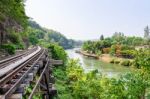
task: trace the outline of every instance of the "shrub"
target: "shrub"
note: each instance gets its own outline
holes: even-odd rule
[[[99,49],[97,52],[96,50],[96,55],[98,55],[98,56],[102,54],[102,53]]]
[[[116,46],[114,45],[112,45],[110,50],[110,54],[113,55],[115,55],[116,50]]]
[[[21,42],[21,38],[19,34],[20,33],[17,33],[13,32],[9,34],[8,37],[9,39],[12,43],[17,44]]]
[[[63,61],[65,64],[67,60],[67,55],[64,49],[62,49],[64,48],[56,44],[51,44],[53,43],[49,44],[49,47],[48,45],[49,52],[53,53],[52,54],[52,58],[60,60],[64,60]]]
[[[125,58],[134,58],[135,56],[136,51],[134,50],[125,50],[121,51],[122,56]]]
[[[106,54],[110,53],[110,48],[104,48],[102,49],[103,53],[108,53]]]
[[[133,65],[133,61],[130,61],[129,66],[132,66]]]
[[[109,62],[111,63],[114,63],[115,59],[113,59]]]
[[[131,64],[129,60],[125,60],[121,62],[121,65],[126,66],[130,66]]]
[[[144,50],[139,50],[136,55],[134,61],[134,66],[138,68],[146,68],[148,71],[150,67],[150,49],[142,49]]]
[[[114,62],[115,64],[119,64],[120,62],[120,60],[115,60]]]
[[[38,43],[39,41],[37,37],[33,35],[30,35],[29,38],[30,43],[33,45],[39,44]]]
[[[20,43],[21,44],[16,44],[15,47],[17,49],[24,49],[24,45]]]
[[[3,44],[5,45],[1,45],[1,49],[3,49],[10,54],[15,54],[15,50],[16,50],[15,46],[12,44]]]
[[[121,45],[121,50],[135,50],[135,48],[131,46],[127,45]]]

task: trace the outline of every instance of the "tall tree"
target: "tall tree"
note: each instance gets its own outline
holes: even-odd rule
[[[104,38],[103,33],[100,37],[100,40],[104,40]]]
[[[147,39],[148,39],[150,34],[150,30],[148,26],[146,26],[144,30],[144,38]]]

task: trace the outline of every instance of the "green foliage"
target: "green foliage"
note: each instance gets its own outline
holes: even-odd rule
[[[145,68],[146,70],[150,70],[150,49],[146,49],[142,50],[143,49],[139,50],[136,54],[135,60],[134,61],[134,65],[138,68]]]
[[[0,10],[1,8],[0,12],[3,16],[3,19],[8,18],[12,21],[14,20],[18,23],[22,25],[24,28],[27,24],[27,20],[28,18],[25,13],[24,2],[24,0],[1,0],[0,3]]]
[[[114,40],[115,43],[116,41],[116,44],[122,44],[123,42],[124,37],[125,38],[124,34],[120,32],[115,32],[112,37]]]
[[[68,78],[65,71],[65,68],[60,66],[61,67],[57,67],[53,69],[53,74],[56,79],[56,81],[55,85],[58,91],[58,95],[57,98],[55,97],[54,99],[68,99],[73,98],[71,95],[71,91],[69,89],[68,82]]]
[[[125,74],[118,78],[108,78],[104,76],[100,75],[97,75],[98,72],[97,71],[93,71],[86,73],[84,72],[82,68],[79,64],[77,60],[69,60],[69,61],[67,64],[66,71],[65,68],[55,68],[55,72],[54,73],[55,77],[59,79],[60,80],[57,80],[58,93],[58,97],[61,99],[67,99],[71,98],[76,99],[142,99],[142,97],[145,97],[145,91],[148,86],[149,88],[149,80],[145,78],[147,75],[147,78],[149,74],[143,74],[141,71],[130,73]]]
[[[36,36],[30,35],[29,37],[29,41],[30,41],[32,45],[34,45],[38,44],[39,40],[38,42],[38,38],[34,37]]]
[[[53,30],[47,30],[49,39],[49,41],[54,42],[56,42],[65,49],[73,48],[75,45],[75,41],[70,39],[67,39],[65,36],[58,32]]]
[[[120,60],[115,60],[114,62],[115,64],[119,64],[120,62]]]
[[[132,46],[128,45],[121,45],[121,50],[134,50],[136,49]]]
[[[36,84],[32,83],[30,85],[25,87],[25,91],[23,95],[23,99],[28,99],[29,97],[29,96],[33,90],[33,89],[35,85]],[[38,94],[35,93],[32,98],[33,99],[41,99],[42,97],[42,95],[38,93]]]
[[[50,43],[48,47],[50,53],[52,53],[52,58],[56,59],[63,60],[64,63],[66,63],[67,59],[67,55],[64,49],[60,46],[59,45]]]
[[[40,39],[38,44],[43,47],[48,48],[48,47],[50,43],[44,40],[45,39]]]
[[[128,58],[134,58],[135,56],[136,51],[135,50],[135,46],[138,46],[144,44],[144,39],[139,37],[130,37],[124,36],[124,34],[120,32],[118,33],[117,31],[112,37],[99,40],[95,41],[85,41],[82,46],[82,50],[87,51],[89,53],[96,54],[96,52],[101,51],[103,55],[103,53],[109,53],[114,56]]]
[[[116,50],[116,46],[114,45],[112,45],[110,50],[110,54],[113,55],[115,55]]]
[[[67,49],[72,48],[76,46],[79,46],[83,43],[80,41],[75,41],[71,39],[67,39],[65,36],[58,32],[53,30],[44,28],[42,27],[34,21],[30,20],[29,21],[29,25],[30,25],[27,30],[30,42],[34,42],[35,39],[36,38],[41,41],[42,41],[42,43],[51,43],[49,42],[54,43],[56,43],[61,46],[65,49]],[[30,36],[32,36],[33,39],[34,37],[34,40],[30,40]],[[41,42],[39,42],[40,44],[41,45]]]
[[[99,50],[97,50],[95,54],[99,56],[103,53]]]
[[[11,42],[15,44],[20,44],[18,43],[22,42],[21,37],[19,33],[17,33],[13,32],[9,34],[8,37]]]
[[[147,86],[148,88],[149,86],[148,80],[144,78],[144,75],[140,72],[132,72],[134,73],[129,73],[125,75],[123,75],[120,79],[123,83],[125,85],[125,89],[124,93],[126,97],[126,99],[141,99],[145,98],[146,90]]]
[[[16,51],[15,46],[16,45],[10,44],[4,44],[0,46],[0,48],[4,50],[8,53],[11,54],[15,54],[15,49]]]
[[[0,22],[1,32],[3,35],[1,38],[1,43],[4,44],[8,43],[12,43],[18,46],[17,47],[17,48],[22,46],[19,46],[23,44],[23,43],[21,35],[20,31],[21,32],[23,32],[26,27],[27,27],[28,23],[28,18],[25,13],[24,2],[24,0],[1,0],[0,3]]]
[[[17,49],[25,49],[25,48],[24,44],[18,43],[20,44],[16,44],[15,47]]]
[[[144,41],[144,39],[140,37],[136,37],[132,36],[134,37],[126,37],[123,42],[123,44],[125,44],[129,46],[132,46],[130,45],[135,46],[143,45]]]
[[[130,66],[131,64],[132,63],[128,60],[122,60],[122,62],[120,64],[124,66]]]
[[[108,40],[104,40],[102,41],[87,41],[83,43],[82,49],[91,53],[96,54],[98,52],[103,52],[102,48],[103,50],[103,48],[107,48],[111,46],[110,42]]]
[[[116,62],[115,61],[115,59],[113,59],[109,62],[112,63]]]
[[[121,50],[121,55],[125,58],[134,58],[136,54],[136,50],[123,50],[122,52]]]

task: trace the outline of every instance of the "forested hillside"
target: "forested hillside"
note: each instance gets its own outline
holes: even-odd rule
[[[70,39],[68,39],[63,35],[61,33],[54,30],[41,27],[41,26],[34,21],[31,21],[30,19],[29,23],[30,27],[29,26],[30,30],[32,27],[32,31],[31,35],[33,36],[36,35],[36,38],[40,39],[44,39],[46,42],[59,43],[57,44],[61,46],[65,49],[67,49],[72,48],[76,46],[80,46],[82,43],[81,41],[77,41]]]
[[[35,45],[45,43],[56,43],[66,49],[71,48],[73,48],[74,46],[78,46],[82,43],[80,41],[78,42],[71,39],[67,39],[65,36],[58,32],[53,30],[44,28],[42,27],[34,21],[31,20],[26,16],[24,6],[24,0],[1,0],[0,3],[0,42],[0,47],[1,51],[6,52],[10,54],[14,54],[15,53],[15,49],[23,49],[28,47],[31,45]]]
[[[25,13],[24,4],[24,0],[1,0],[0,3],[0,10],[1,8],[0,13],[0,44],[1,49],[5,49],[3,50],[11,54],[13,54],[15,52],[15,48],[23,48],[24,42],[27,41],[28,38],[25,32],[27,27],[28,27],[28,18]]]

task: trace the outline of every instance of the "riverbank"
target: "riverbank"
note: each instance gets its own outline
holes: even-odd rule
[[[76,53],[79,53],[83,55],[88,57],[92,57],[103,61],[104,62],[110,63],[110,62],[113,58],[108,54],[103,54],[99,56],[94,54],[86,53],[88,52],[84,51],[78,50],[80,51],[76,51]]]
[[[101,54],[103,55],[99,56],[99,60],[101,60],[105,62],[110,63],[110,62],[113,58],[108,54]]]
[[[94,54],[87,53],[86,51],[77,50],[74,52],[79,53],[83,55],[88,57],[92,57],[98,59],[99,59],[99,56]]]
[[[122,61],[128,60],[132,61],[132,59],[128,59],[117,57],[112,56],[108,54],[101,54],[100,56],[93,54],[88,53],[85,51],[83,51],[79,50],[81,51],[76,51],[76,53],[79,53],[83,55],[88,57],[92,57],[100,60],[104,62],[110,63],[112,60],[116,60],[121,62]]]

